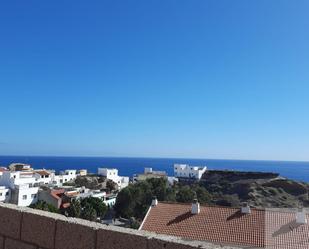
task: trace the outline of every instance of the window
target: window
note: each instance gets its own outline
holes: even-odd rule
[[[60,183],[63,183],[63,180],[61,178]]]
[[[9,196],[9,192],[6,192],[6,196]]]
[[[0,193],[0,196],[2,196],[2,193]]]
[[[27,195],[23,195],[22,198],[23,200],[27,200]]]
[[[33,199],[37,197],[37,195],[35,194],[31,194],[31,198]]]

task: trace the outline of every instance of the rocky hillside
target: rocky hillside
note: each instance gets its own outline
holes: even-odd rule
[[[230,206],[239,206],[242,202],[246,202],[255,207],[297,207],[301,205],[309,208],[309,185],[307,184],[279,177],[279,174],[273,173],[249,172],[223,171],[207,171],[203,176],[201,183],[213,196],[213,200],[216,204]]]

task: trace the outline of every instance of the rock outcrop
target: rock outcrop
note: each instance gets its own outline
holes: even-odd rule
[[[295,208],[300,206],[309,207],[309,184],[298,182],[280,177],[279,174],[274,173],[252,172],[222,171],[207,171],[203,176],[201,183],[212,195],[215,203],[220,205],[231,206],[238,206],[243,202],[248,202],[251,206],[263,208],[265,207],[286,208]]]

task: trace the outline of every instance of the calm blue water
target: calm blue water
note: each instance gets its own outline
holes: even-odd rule
[[[301,181],[309,182],[309,162],[297,162],[263,161],[230,160],[197,159],[182,159],[172,158],[168,159],[164,158],[123,158],[101,157],[49,157],[27,156],[0,156],[0,165],[6,166],[13,162],[18,162],[31,164],[35,168],[39,168],[54,169],[58,171],[66,169],[80,169],[85,168],[89,171],[95,173],[98,167],[114,167],[119,169],[119,175],[130,176],[130,177],[134,174],[143,172],[144,167],[151,167],[155,170],[163,170],[167,171],[169,175],[173,175],[173,163],[188,163],[194,165],[207,165],[209,169],[226,169],[248,171],[277,172],[282,176]]]

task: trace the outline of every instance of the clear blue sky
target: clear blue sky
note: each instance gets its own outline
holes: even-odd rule
[[[255,159],[309,160],[309,0],[234,0],[212,0],[98,1],[19,1],[11,0],[0,2],[0,155],[78,155],[180,157]]]

